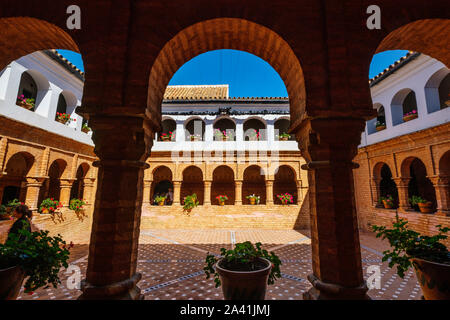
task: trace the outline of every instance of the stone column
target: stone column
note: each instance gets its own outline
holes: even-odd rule
[[[83,194],[83,199],[89,205],[93,206],[95,199],[95,178],[87,178],[83,179],[83,189],[84,187]]]
[[[203,204],[206,205],[211,205],[211,189],[212,181],[208,180],[205,180],[204,183],[204,199]]]
[[[273,197],[273,186],[274,180],[266,180],[266,205],[272,205],[274,204]]]
[[[450,176],[434,176],[432,177],[428,177],[432,182],[435,189],[437,205],[437,210],[436,214],[444,216],[450,216]]]
[[[314,287],[304,294],[304,299],[369,299],[366,293],[368,289],[363,278],[357,218],[355,205],[353,171],[358,165],[352,162],[357,153],[357,149],[365,124],[364,119],[346,118],[307,118],[301,123],[296,136],[301,151],[306,160],[307,164],[302,165],[302,169],[308,170],[311,230],[313,273],[307,277]]]
[[[173,190],[174,196],[173,205],[180,205],[181,203],[180,199],[181,195],[181,181],[173,181]]]
[[[240,180],[236,180],[235,183],[235,205],[242,205],[242,187],[243,181]]]
[[[26,186],[25,184],[26,189],[25,202],[28,207],[33,211],[37,211],[40,204],[39,205],[38,201],[40,190],[46,178],[44,177],[26,177]]]
[[[374,207],[378,206],[378,201],[381,196],[381,192],[380,185],[381,179],[379,178],[372,178],[371,180],[371,184],[373,201],[373,205]]]
[[[98,175],[97,188],[89,250],[89,256],[86,277],[81,286],[83,292],[79,299],[143,299],[137,284],[142,275],[136,272],[143,192],[144,170],[150,166],[145,162],[149,155],[152,144],[153,135],[158,129],[145,115],[99,114],[90,113],[89,118],[90,124],[93,130],[93,140],[95,144],[95,152],[99,159],[93,165],[98,167]]]
[[[303,196],[303,191],[302,182],[303,181],[299,180],[297,182],[297,204],[300,204],[302,202]]]
[[[152,204],[151,201],[151,193],[150,195],[151,190],[152,180],[144,180],[143,189],[143,203],[144,205],[148,205]]]
[[[75,180],[73,179],[60,179],[60,201],[63,206],[64,207],[68,207],[70,202],[71,189]]]
[[[411,207],[409,202],[408,191],[408,185],[410,181],[411,177],[401,177],[397,178],[393,178],[393,179],[397,186],[399,201],[399,206],[398,211],[402,212],[406,212],[410,211]]]

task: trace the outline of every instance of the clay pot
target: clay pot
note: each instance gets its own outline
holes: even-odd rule
[[[56,121],[62,124],[66,124],[69,120],[60,119],[56,119]]]
[[[429,202],[425,203],[418,203],[418,206],[421,213],[432,213],[433,211],[432,206],[432,202]]]
[[[418,281],[421,287],[423,295],[426,300],[450,300],[450,265],[433,262],[417,258],[413,258],[412,260]]]
[[[49,213],[49,209],[44,207],[41,212],[43,214],[48,214]]]
[[[228,141],[228,137],[222,137],[222,141]]]
[[[157,204],[160,206],[164,206],[164,201],[162,201]]]
[[[282,141],[288,141],[289,138],[287,137],[280,137],[279,140]]]
[[[31,104],[27,103],[23,101],[22,100],[19,104],[19,106],[28,110],[34,109],[32,108],[35,107]]]
[[[418,117],[418,115],[416,114],[412,114],[414,115],[405,116],[403,117],[403,121],[406,122],[414,119]]]
[[[0,300],[15,300],[19,294],[25,275],[23,269],[18,266],[8,268],[4,269],[0,269]]]
[[[382,200],[384,207],[384,208],[389,209],[393,208],[394,204],[393,206],[393,203],[390,203],[385,200]]]
[[[376,127],[376,131],[381,131],[387,128],[386,127],[385,125],[382,126],[378,126]]]
[[[221,266],[222,259],[219,260],[216,265],[216,269],[219,274],[222,286],[222,289],[225,300],[264,300],[266,292],[268,278],[272,267],[269,260],[262,258],[258,258],[261,260],[268,266],[263,269],[255,271],[233,271],[225,269]]]
[[[219,201],[219,205],[222,206],[226,205],[225,204],[225,201]]]
[[[170,139],[168,136],[163,136],[165,137],[161,137],[162,141],[166,142],[171,140]]]
[[[256,203],[256,199],[254,198],[250,198],[249,201],[250,199],[250,204],[253,205],[257,204]]]

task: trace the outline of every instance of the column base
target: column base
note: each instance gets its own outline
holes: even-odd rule
[[[308,276],[308,280],[312,283],[313,287],[303,294],[303,299],[306,300],[372,300],[367,294],[368,289],[365,283],[358,287],[345,287],[338,285],[330,283],[325,283],[320,280],[312,274]]]
[[[140,280],[142,276],[140,273],[136,273],[132,278],[119,282],[103,286],[95,286],[90,284],[85,280],[83,280],[81,285],[82,295],[78,297],[78,300],[144,300],[144,295],[141,294],[140,288],[136,285]]]
[[[438,210],[436,213],[436,215],[441,216],[443,216],[450,217],[450,211],[444,210]]]

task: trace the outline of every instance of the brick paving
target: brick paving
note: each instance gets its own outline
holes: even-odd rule
[[[273,285],[268,287],[266,299],[281,300],[301,300],[303,292],[307,291],[311,286],[307,279],[307,275],[311,273],[311,251],[309,235],[309,231],[281,230],[142,230],[140,238],[138,265],[138,272],[142,272],[142,279],[138,284],[147,300],[173,300],[177,299],[198,300],[223,299],[221,289],[216,289],[212,280],[206,279],[202,270],[205,256],[207,252],[218,254],[221,247],[231,248],[234,243],[248,240],[254,242],[259,241],[263,243],[263,247],[272,250],[282,259],[283,265],[281,266],[283,277]],[[367,278],[366,271],[368,266],[373,265],[380,266],[381,276],[381,289],[373,289],[368,292],[372,299],[405,300],[415,300],[421,298],[421,291],[413,271],[409,271],[403,279],[399,278],[386,264],[381,262],[381,252],[389,247],[386,242],[375,238],[373,234],[361,232],[360,237],[364,277]],[[58,299],[68,300],[75,299],[81,294],[80,290],[67,288],[67,280],[70,275],[61,270],[61,276],[62,284],[57,288],[40,289],[31,295],[21,292],[19,299],[27,300]],[[88,245],[75,245],[71,255],[70,264],[78,266],[84,275],[86,269]]]

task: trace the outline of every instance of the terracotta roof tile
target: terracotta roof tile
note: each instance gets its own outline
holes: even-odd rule
[[[180,85],[176,86],[168,86],[165,91],[164,98],[166,100],[199,100],[208,99],[206,100],[215,99],[228,99],[229,87],[228,85]]]

